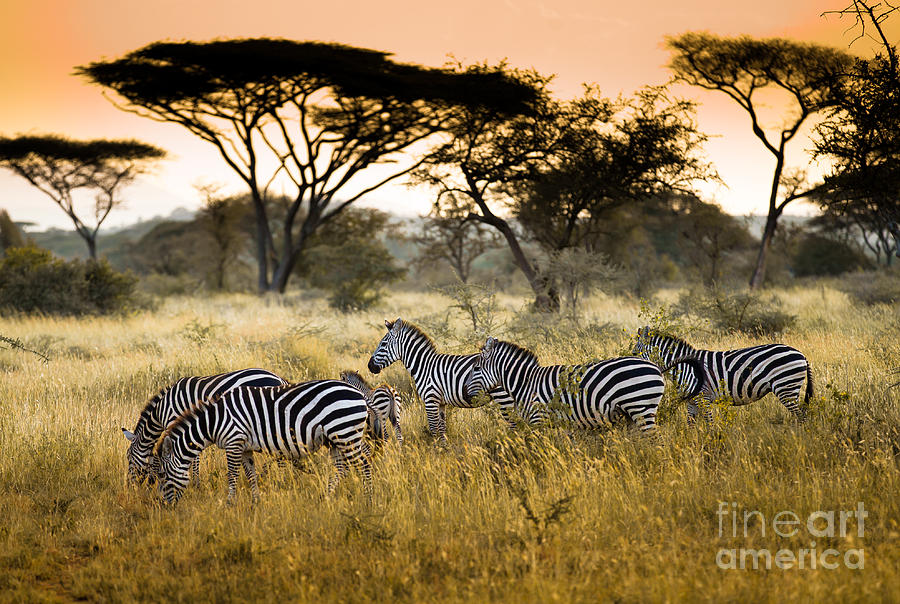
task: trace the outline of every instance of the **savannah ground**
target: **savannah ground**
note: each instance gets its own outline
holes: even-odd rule
[[[0,319],[0,334],[20,338],[27,347],[50,351],[49,363],[19,350],[0,350],[0,601],[230,601],[654,601],[891,601],[900,593],[900,388],[888,390],[891,369],[900,365],[900,331],[896,305],[857,306],[835,289],[815,287],[776,290],[797,321],[780,339],[804,352],[812,362],[816,389],[808,422],[797,426],[772,396],[748,407],[717,411],[713,425],[686,426],[684,408],[664,399],[658,440],[644,440],[626,429],[569,433],[561,428],[507,432],[494,409],[449,410],[447,447],[439,448],[424,431],[424,408],[413,396],[407,372],[398,364],[379,376],[402,390],[404,405],[404,450],[391,445],[375,463],[375,503],[367,504],[357,477],[340,484],[336,497],[323,496],[331,467],[326,453],[318,452],[307,475],[259,454],[262,496],[253,506],[243,477],[235,506],[227,506],[223,453],[215,449],[203,453],[200,484],[191,484],[176,509],[161,506],[155,492],[127,483],[123,426],[131,428],[150,395],[180,376],[208,374],[249,366],[270,368],[291,381],[337,376],[342,369],[362,370],[384,330],[382,319],[401,316],[428,327],[444,322],[448,300],[435,294],[394,294],[377,311],[345,315],[330,312],[322,299],[293,295],[280,299],[239,295],[165,300],[159,308],[127,317],[71,319],[18,317]],[[517,324],[518,341],[535,348],[543,362],[577,362],[621,354],[642,319],[636,301],[600,296],[588,299],[579,331],[560,321],[516,318],[525,300],[501,296],[498,335]],[[786,549],[797,553],[815,540],[817,551],[864,549],[864,568],[815,569],[727,570],[717,568],[716,555],[722,548]],[[804,520],[815,511],[855,510],[860,501],[868,512],[862,539],[850,519],[845,537],[811,537]],[[478,343],[465,319],[452,314],[436,343],[444,351],[474,351]],[[697,346],[728,349],[766,340],[699,329],[690,336]],[[777,537],[771,522],[780,511],[794,512],[803,523],[794,537]],[[733,538],[730,515],[720,536],[720,502],[736,502],[738,538]],[[765,537],[754,513],[744,537],[743,511],[758,511],[766,518]]]

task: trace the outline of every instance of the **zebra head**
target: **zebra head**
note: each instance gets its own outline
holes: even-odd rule
[[[399,342],[400,332],[404,322],[398,317],[393,323],[385,319],[385,325],[388,331],[381,340],[372,355],[368,363],[368,368],[371,373],[377,374],[391,364],[399,359]]]
[[[142,438],[123,427],[122,428],[123,435],[130,443],[127,450],[128,472],[128,476],[131,481],[136,484],[140,483],[148,479],[152,483],[155,478],[152,467],[155,456],[152,455],[152,443],[144,442],[146,439]],[[140,426],[135,431],[141,432]]]
[[[646,326],[638,330],[635,344],[632,353],[635,356],[639,356],[645,359],[649,359],[652,349],[650,327]]]
[[[500,381],[495,360],[498,341],[492,337],[488,337],[480,352],[476,357],[474,364],[465,382],[464,391],[465,396],[470,400],[481,392],[486,392],[499,385]]]
[[[175,504],[181,497],[189,479],[189,472],[190,462],[185,462],[175,453],[172,435],[167,435],[160,444],[158,450],[158,471],[159,490],[166,503]]]

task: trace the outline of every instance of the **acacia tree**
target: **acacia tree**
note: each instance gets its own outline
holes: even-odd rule
[[[97,62],[77,69],[85,77],[116,92],[126,102],[124,109],[161,121],[177,123],[215,147],[224,160],[249,188],[256,217],[256,250],[259,290],[283,290],[308,241],[315,231],[365,195],[415,169],[418,160],[395,164],[375,179],[363,181],[358,177],[372,165],[393,162],[404,152],[444,129],[447,116],[458,105],[492,106],[518,112],[532,91],[499,74],[460,73],[393,62],[388,53],[336,44],[261,38],[207,42],[153,43],[116,60]],[[292,199],[278,225],[277,238],[270,224],[270,187],[277,183]]]
[[[418,261],[420,265],[442,262],[448,264],[462,283],[468,283],[474,261],[488,250],[497,247],[500,243],[498,234],[483,223],[470,219],[464,205],[453,200],[451,195],[449,203],[444,207],[436,207],[432,213],[424,218],[421,234],[412,238],[420,247]]]
[[[600,96],[595,88],[587,86],[583,97],[564,103],[553,100],[548,93],[548,79],[533,72],[509,71],[510,75],[526,82],[538,91],[530,113],[511,117],[483,111],[461,111],[453,118],[450,140],[431,154],[416,175],[418,180],[438,189],[437,207],[462,199],[470,211],[469,218],[497,229],[507,242],[516,264],[526,278],[535,294],[535,307],[541,310],[558,310],[560,302],[556,280],[525,252],[516,225],[550,253],[582,244],[603,220],[604,213],[620,204],[637,201],[661,187],[673,187],[709,173],[693,154],[702,139],[689,119],[689,104],[668,101],[660,88],[642,91],[635,99],[611,101]],[[504,65],[493,67],[479,66],[468,69],[505,71]]]
[[[754,269],[749,283],[751,288],[758,288],[764,280],[767,255],[780,217],[789,203],[814,194],[821,187],[808,185],[802,172],[786,169],[785,160],[787,145],[797,134],[807,119],[836,103],[836,93],[852,62],[850,55],[834,48],[782,39],[723,38],[706,33],[691,32],[668,40],[667,45],[674,54],[669,66],[673,72],[675,81],[725,93],[749,114],[753,133],[774,158],[775,162],[769,194],[767,216]],[[773,128],[762,123],[759,112],[765,100],[761,99],[767,89],[786,93],[792,104],[791,110],[784,113],[784,125]]]
[[[856,40],[867,35],[879,44],[875,57],[856,59],[850,73],[837,92],[837,102],[829,112],[829,118],[817,127],[816,154],[833,160],[834,168],[825,179],[825,186],[816,199],[825,211],[825,215],[857,225],[863,233],[867,244],[880,256],[883,251],[889,265],[892,253],[900,256],[900,229],[896,226],[900,218],[900,61],[896,47],[889,40],[883,29],[883,22],[900,8],[887,3],[854,0],[852,4],[841,11],[834,11],[842,17],[851,15],[855,20]],[[868,234],[874,235],[874,245],[870,242]]]
[[[157,147],[133,140],[116,140],[100,139],[84,141],[73,140],[56,135],[30,136],[12,138],[0,137],[0,165],[21,176],[45,194],[65,212],[73,222],[76,231],[86,243],[90,258],[96,259],[96,238],[100,227],[113,208],[121,205],[120,190],[149,168],[150,163],[165,157],[165,152]],[[75,193],[83,189],[96,191],[93,209],[93,221],[89,221],[77,213]]]

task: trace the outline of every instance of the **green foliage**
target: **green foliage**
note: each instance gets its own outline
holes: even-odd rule
[[[16,311],[29,313],[36,312],[67,315],[111,313],[127,309],[133,302],[132,296],[136,280],[131,274],[115,272],[105,260],[95,261],[65,261],[53,258],[49,251],[30,248],[11,248],[0,262],[0,310],[7,312]]]
[[[773,337],[792,327],[797,317],[781,310],[782,302],[774,295],[765,298],[757,292],[728,292],[716,289],[703,292],[688,293],[681,296],[677,305],[679,313],[694,315],[709,321],[714,328],[728,332],[738,332],[757,337]]]
[[[855,301],[869,306],[879,304],[894,304],[900,301],[900,280],[895,272],[867,272],[854,274],[844,275],[837,284],[838,288],[852,297]]]
[[[498,316],[498,304],[496,298],[496,291],[492,288],[485,285],[465,282],[458,279],[456,283],[437,289],[437,291],[450,298],[455,302],[448,307],[458,309],[472,324],[472,336],[479,340],[481,340],[494,333],[502,326]]]
[[[12,220],[6,210],[0,210],[0,252],[4,252],[7,248],[16,247],[24,247],[26,243],[25,237],[21,230]]]
[[[802,238],[792,254],[791,265],[796,276],[814,276],[837,275],[851,271],[870,268],[871,264],[863,254],[846,243],[829,237],[816,234],[809,234]]]
[[[382,298],[384,286],[401,279],[406,270],[395,266],[393,257],[382,242],[376,240],[354,239],[337,246],[320,246],[308,252],[307,257],[310,264],[310,284],[329,292],[329,305],[344,312],[364,310],[374,305]]]

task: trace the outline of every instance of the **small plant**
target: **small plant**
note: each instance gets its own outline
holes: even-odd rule
[[[192,342],[200,349],[211,341],[218,331],[222,329],[224,325],[211,322],[204,324],[194,318],[177,333],[182,337]]]
[[[491,288],[485,285],[463,282],[458,279],[456,283],[437,289],[437,291],[452,299],[455,303],[450,304],[450,308],[455,308],[461,311],[470,321],[472,325],[472,333],[479,338],[483,338],[497,331],[501,327],[498,315],[498,304],[496,298],[496,292]]]
[[[0,343],[7,344],[10,349],[17,349],[32,354],[41,358],[43,363],[49,362],[49,357],[43,353],[28,348],[17,338],[11,338],[6,336],[0,335]]]
[[[728,293],[715,288],[702,294],[685,294],[678,300],[679,313],[708,317],[714,328],[731,332],[738,332],[757,337],[772,337],[785,331],[794,325],[797,317],[781,310],[782,302],[774,295],[765,301],[755,292],[740,292]]]
[[[508,483],[508,488],[517,499],[522,510],[531,527],[534,538],[538,545],[543,544],[552,528],[561,523],[562,519],[571,511],[574,496],[568,493],[559,498],[552,501],[539,511],[531,501],[525,488]]]

